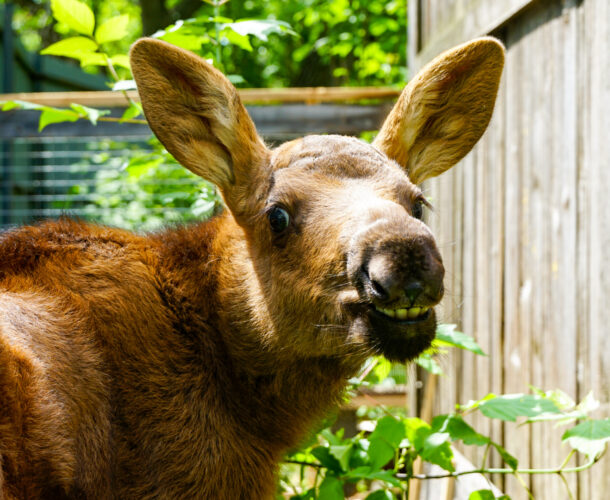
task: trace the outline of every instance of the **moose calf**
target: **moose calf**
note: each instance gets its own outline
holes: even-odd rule
[[[233,499],[268,499],[274,496],[276,467],[284,452],[302,438],[309,427],[339,400],[347,380],[370,354],[382,354],[392,360],[409,361],[430,345],[436,326],[434,307],[443,296],[443,264],[431,233],[421,219],[425,199],[417,184],[450,168],[470,150],[488,126],[503,66],[504,49],[495,39],[482,38],[452,49],[431,62],[408,84],[372,145],[343,136],[309,136],[269,150],[259,137],[233,86],[221,73],[195,55],[154,39],[140,40],[131,50],[131,63],[147,119],[154,133],[183,166],[217,185],[227,206],[225,213],[205,223],[144,236],[67,219],[12,230],[0,236],[0,499],[66,498],[115,499],[176,498]]]

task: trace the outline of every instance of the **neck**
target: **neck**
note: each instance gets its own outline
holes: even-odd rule
[[[347,357],[303,357],[277,345],[274,338],[282,338],[281,332],[274,331],[265,311],[254,310],[253,303],[260,309],[260,302],[252,298],[259,290],[243,231],[228,214],[183,233],[168,238],[168,253],[173,260],[193,258],[192,264],[181,263],[181,268],[198,269],[187,273],[186,282],[181,289],[197,290],[203,324],[212,326],[212,331],[202,332],[206,336],[215,336],[213,356],[221,358],[216,369],[225,371],[223,378],[230,412],[247,429],[266,446],[272,446],[278,454],[297,444],[309,427],[324,416],[341,398],[347,379],[355,373],[364,359]],[[201,341],[209,344],[212,339],[205,338]],[[299,331],[288,334],[298,335]],[[193,321],[182,321],[189,324]]]

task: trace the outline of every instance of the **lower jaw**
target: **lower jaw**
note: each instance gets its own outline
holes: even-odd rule
[[[413,320],[396,320],[386,317],[376,311],[371,312],[367,315],[369,330],[367,336],[372,347],[380,354],[392,361],[405,362],[415,359],[430,346],[435,336],[436,328],[436,319],[434,311],[430,309],[425,315]]]

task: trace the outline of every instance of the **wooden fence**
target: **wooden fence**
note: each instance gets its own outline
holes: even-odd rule
[[[410,2],[410,57],[413,73],[438,52],[477,36],[491,34],[503,40],[507,48],[506,68],[491,127],[472,154],[450,172],[427,186],[427,192],[437,209],[432,221],[448,271],[444,316],[445,322],[457,322],[462,330],[475,336],[489,356],[485,358],[463,353],[448,356],[443,363],[448,376],[441,379],[436,394],[436,410],[450,411],[454,403],[482,397],[490,392],[528,392],[528,384],[547,389],[559,388],[577,400],[592,390],[602,405],[594,415],[599,418],[610,416],[610,118],[610,2],[606,0],[422,0]],[[539,426],[519,428],[475,419],[476,427],[491,433],[517,455],[522,467],[558,466],[568,449],[559,445],[563,428]],[[567,477],[570,488],[583,500],[603,500],[610,496],[610,457],[581,477]],[[525,478],[537,499],[555,500],[569,497],[558,476]],[[527,498],[523,489],[512,476],[498,482],[512,498]]]

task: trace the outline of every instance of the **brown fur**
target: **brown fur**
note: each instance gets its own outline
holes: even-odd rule
[[[0,498],[202,498],[206,499],[273,498],[276,470],[283,453],[301,439],[308,428],[340,399],[345,382],[369,354],[377,352],[405,362],[429,346],[436,325],[432,308],[442,297],[443,266],[430,231],[414,215],[423,195],[404,172],[407,168],[418,182],[449,167],[469,150],[486,127],[495,97],[504,52],[497,42],[485,38],[446,53],[408,86],[374,146],[340,136],[310,136],[269,151],[260,139],[235,90],[219,72],[191,54],[158,41],[142,40],[132,49],[132,66],[149,123],[162,142],[187,168],[219,185],[229,211],[209,222],[146,236],[65,219],[16,230],[0,235]],[[282,232],[272,232],[268,216],[279,207],[290,215],[290,225]],[[417,319],[400,322],[379,311],[402,309],[421,311]],[[480,95],[469,95],[473,79],[487,90]],[[469,97],[472,109],[451,104]],[[403,121],[417,120],[415,136]],[[451,159],[443,153],[442,142],[447,141]],[[452,91],[442,98],[444,81]],[[455,134],[458,121],[465,137]]]

